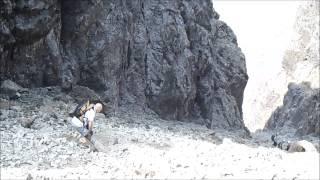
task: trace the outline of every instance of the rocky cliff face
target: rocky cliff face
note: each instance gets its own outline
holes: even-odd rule
[[[248,77],[246,73],[245,58],[238,46],[236,38],[231,29],[223,22],[219,20],[219,15],[214,11],[210,0],[193,1],[189,0],[85,0],[81,1],[73,0],[43,0],[25,1],[1,0],[0,5],[1,9],[0,24],[0,62],[1,66],[0,70],[1,80],[10,79],[25,87],[60,85],[66,90],[70,90],[73,85],[77,84],[89,87],[99,93],[105,101],[116,106],[124,104],[137,104],[149,107],[165,119],[176,119],[184,121],[193,121],[212,127],[220,126],[227,127],[245,128],[242,119],[242,105],[243,93]]]
[[[319,120],[320,114],[320,104],[319,102],[320,98],[319,89],[313,89],[310,87],[310,83],[304,83],[298,84],[290,83],[288,87],[288,91],[285,96],[283,102],[283,106],[277,108],[268,121],[265,128],[270,129],[274,129],[280,131],[283,129],[291,128],[295,129],[296,135],[308,135],[310,134],[318,136],[320,135],[320,124]]]
[[[16,81],[20,84],[26,87],[43,86],[58,84],[59,79],[59,69],[62,62],[61,54],[59,48],[60,44],[61,22],[61,14],[59,0],[14,1],[6,0],[0,0],[0,48],[0,70],[1,80],[8,78]]]

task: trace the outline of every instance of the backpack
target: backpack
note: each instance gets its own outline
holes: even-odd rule
[[[102,112],[99,113],[104,113],[102,114],[106,115],[106,107],[104,103],[100,100],[87,100],[83,102],[78,104],[74,111],[71,113],[69,113],[70,118],[71,117],[75,117],[74,116],[78,118],[79,120],[83,121],[83,117],[86,112],[94,107],[95,104],[98,103],[102,104]]]
[[[95,103],[91,102],[93,101],[88,100],[84,102],[77,105],[77,106],[73,112],[69,114],[72,118],[73,116],[77,117],[79,120],[83,121],[83,117],[82,119],[83,116],[86,112],[94,107]]]

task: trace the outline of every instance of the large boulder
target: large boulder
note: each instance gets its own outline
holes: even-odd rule
[[[17,98],[20,97],[20,93],[26,92],[27,90],[27,89],[22,87],[14,82],[10,80],[6,80],[2,82],[0,86],[0,93],[3,95],[5,95],[11,99],[13,98]]]
[[[101,98],[96,92],[91,89],[87,87],[77,85],[72,88],[72,89],[69,93],[70,96],[78,103],[83,103],[87,101],[88,100],[101,100]]]
[[[13,93],[20,92],[24,90],[24,88],[14,82],[10,80],[6,80],[2,82],[0,87],[1,93]]]

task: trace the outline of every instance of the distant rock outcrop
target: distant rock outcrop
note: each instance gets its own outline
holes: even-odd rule
[[[75,84],[86,86],[94,90],[101,96],[103,100],[116,106],[124,104],[136,104],[149,107],[165,119],[174,119],[204,124],[209,127],[229,127],[245,129],[242,117],[242,108],[243,94],[248,78],[246,71],[245,58],[237,44],[236,37],[231,29],[223,22],[219,20],[219,16],[213,9],[211,0],[192,1],[188,0],[113,0],[109,1],[99,0],[48,0],[20,1],[6,0],[0,2],[0,38],[0,74],[1,80],[11,79],[25,87],[60,85],[66,90],[71,90]]]
[[[306,83],[297,84],[291,83],[288,87],[288,91],[284,98],[283,106],[277,108],[268,121],[265,128],[268,129],[276,129],[279,131],[286,128],[292,128],[297,129],[296,134],[299,135],[307,135],[311,134],[319,136],[320,134],[320,120],[319,122],[320,114],[320,93],[319,89],[314,89],[310,88],[310,84]]]
[[[319,74],[320,76],[319,67],[320,69],[319,52],[319,1],[305,1],[300,4],[297,14],[292,40],[290,45],[284,53],[281,72],[275,76],[271,77],[268,81],[261,83],[258,90],[253,96],[255,96],[252,101],[250,108],[253,117],[247,125],[250,126],[250,130],[263,129],[273,112],[282,104],[284,97],[287,92],[287,88],[290,83],[294,83],[299,84],[303,82],[309,82],[311,88],[315,89],[319,88],[320,79]]]

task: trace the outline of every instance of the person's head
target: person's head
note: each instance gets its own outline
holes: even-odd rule
[[[101,103],[96,103],[94,106],[94,110],[98,113],[102,112],[103,107]]]

